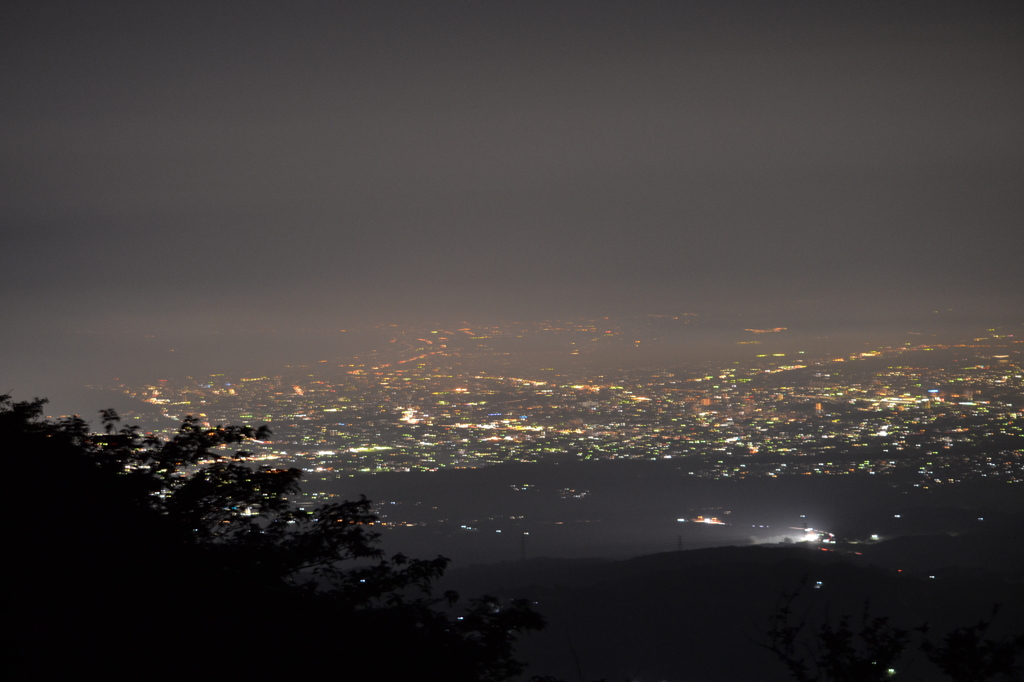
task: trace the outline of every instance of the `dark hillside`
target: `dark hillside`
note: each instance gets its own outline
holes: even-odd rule
[[[584,678],[729,682],[790,680],[784,667],[762,645],[781,594],[807,584],[798,603],[812,625],[850,614],[857,624],[868,600],[871,614],[888,616],[893,624],[910,629],[928,622],[937,634],[986,618],[994,604],[1005,604],[992,633],[1024,632],[1024,612],[1011,606],[1024,604],[1024,582],[1006,580],[989,572],[967,568],[948,570],[934,578],[873,564],[875,554],[886,563],[910,555],[918,556],[917,568],[927,565],[926,556],[942,556],[950,538],[941,536],[867,546],[863,556],[802,547],[728,547],[656,554],[619,562],[535,560],[452,571],[446,580],[461,589],[530,597],[549,620],[549,628],[524,640],[519,648],[532,671],[577,680],[577,656]],[[916,651],[906,654],[901,664],[924,680],[946,680]]]

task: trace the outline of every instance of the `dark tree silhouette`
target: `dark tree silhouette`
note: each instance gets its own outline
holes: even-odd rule
[[[137,427],[120,427],[117,413],[104,411],[102,433],[93,433],[80,417],[51,421],[42,419],[43,400],[17,402],[0,395],[0,445],[24,497],[15,519],[18,526],[11,563],[18,568],[9,587],[24,593],[28,608],[15,613],[19,635],[8,645],[41,679],[51,675],[179,678],[189,669],[215,674],[329,674],[333,678],[505,680],[522,672],[512,650],[518,634],[542,627],[544,621],[523,602],[502,603],[490,597],[473,600],[460,616],[451,610],[459,595],[432,596],[431,587],[449,563],[444,557],[421,561],[398,555],[387,557],[376,545],[375,516],[367,499],[324,505],[311,513],[297,509],[287,498],[299,489],[301,470],[251,466],[235,445],[270,434],[266,427],[207,426],[190,416],[169,440],[142,434]]]
[[[927,625],[906,629],[893,626],[888,617],[871,615],[866,601],[857,626],[849,615],[841,615],[835,623],[827,617],[816,627],[810,624],[810,608],[797,614],[797,604],[804,592],[806,581],[792,592],[783,594],[770,620],[765,647],[774,653],[797,682],[879,682],[902,679],[947,680],[953,682],[983,682],[1020,680],[1024,669],[1024,635],[1014,635],[1001,639],[987,639],[986,635],[992,623],[991,619],[951,631],[937,643],[929,638]],[[901,662],[913,651],[923,652],[927,660],[935,666],[931,671],[912,666],[907,676]],[[993,619],[999,610],[996,606],[992,613]]]
[[[885,617],[871,617],[866,603],[859,628],[851,622],[851,618],[843,614],[835,624],[827,619],[815,630],[809,627],[806,615],[798,618],[794,612],[801,588],[784,595],[770,621],[767,646],[786,666],[792,677],[799,682],[883,682],[896,676],[896,664],[911,641],[911,631],[893,627]]]
[[[955,629],[949,633],[937,643],[927,640],[922,643],[921,648],[931,662],[939,668],[954,682],[985,682],[995,679],[1021,679],[1024,673],[1024,633],[1000,639],[989,639],[987,634],[1000,609],[997,605],[988,620],[982,620],[974,625]]]

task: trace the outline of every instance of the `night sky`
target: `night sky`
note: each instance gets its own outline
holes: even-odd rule
[[[448,317],[536,317],[731,310],[868,320],[952,309],[968,315],[1018,315],[1024,304],[1024,7],[1012,2],[374,2],[6,2],[0,16],[0,153],[2,205],[0,392],[40,393],[59,376],[87,377],[133,359],[129,337],[171,341],[224,333],[218,353],[243,353],[249,331],[338,329],[355,323]]]

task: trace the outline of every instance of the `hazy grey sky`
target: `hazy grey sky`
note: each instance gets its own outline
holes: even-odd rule
[[[1012,2],[499,2],[6,2],[0,20],[0,154],[3,200],[0,276],[4,319],[3,368],[37,363],[43,337],[173,327],[200,332],[254,321],[329,328],[350,319],[485,313],[519,316],[708,308],[816,307],[833,315],[898,315],[903,307],[948,306],[1015,311],[1024,301],[1024,133],[1024,10]]]

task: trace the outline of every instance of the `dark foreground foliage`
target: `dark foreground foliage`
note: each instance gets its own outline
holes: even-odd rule
[[[252,466],[233,446],[268,435],[268,430],[233,426],[210,427],[189,416],[170,440],[144,435],[134,427],[121,427],[113,411],[103,413],[104,433],[96,434],[78,417],[54,421],[42,420],[43,400],[17,402],[0,395],[0,445],[24,500],[10,520],[18,526],[8,562],[17,569],[8,587],[11,600],[25,602],[10,617],[18,634],[6,644],[34,678],[178,679],[191,675],[248,675],[343,679],[504,680],[523,669],[512,653],[518,633],[541,628],[544,621],[522,601],[503,603],[489,597],[473,600],[460,613],[453,610],[458,594],[431,595],[431,586],[447,567],[448,559],[417,560],[398,555],[386,557],[376,545],[375,516],[367,499],[323,506],[311,513],[297,509],[287,497],[298,490],[301,471]]]
[[[1024,672],[1024,635],[1018,634],[1000,638],[988,638],[989,630],[1000,609],[994,606],[990,619],[952,630],[943,637],[932,638],[926,623],[911,629],[893,626],[889,617],[872,615],[866,602],[859,620],[845,614],[834,620],[826,617],[817,627],[811,627],[806,614],[797,614],[797,604],[807,593],[802,587],[783,595],[770,622],[766,646],[787,668],[792,678],[799,682],[885,682],[903,679],[965,682],[1020,681]],[[917,652],[923,653],[923,660],[912,660]],[[921,666],[926,661],[931,667]]]

